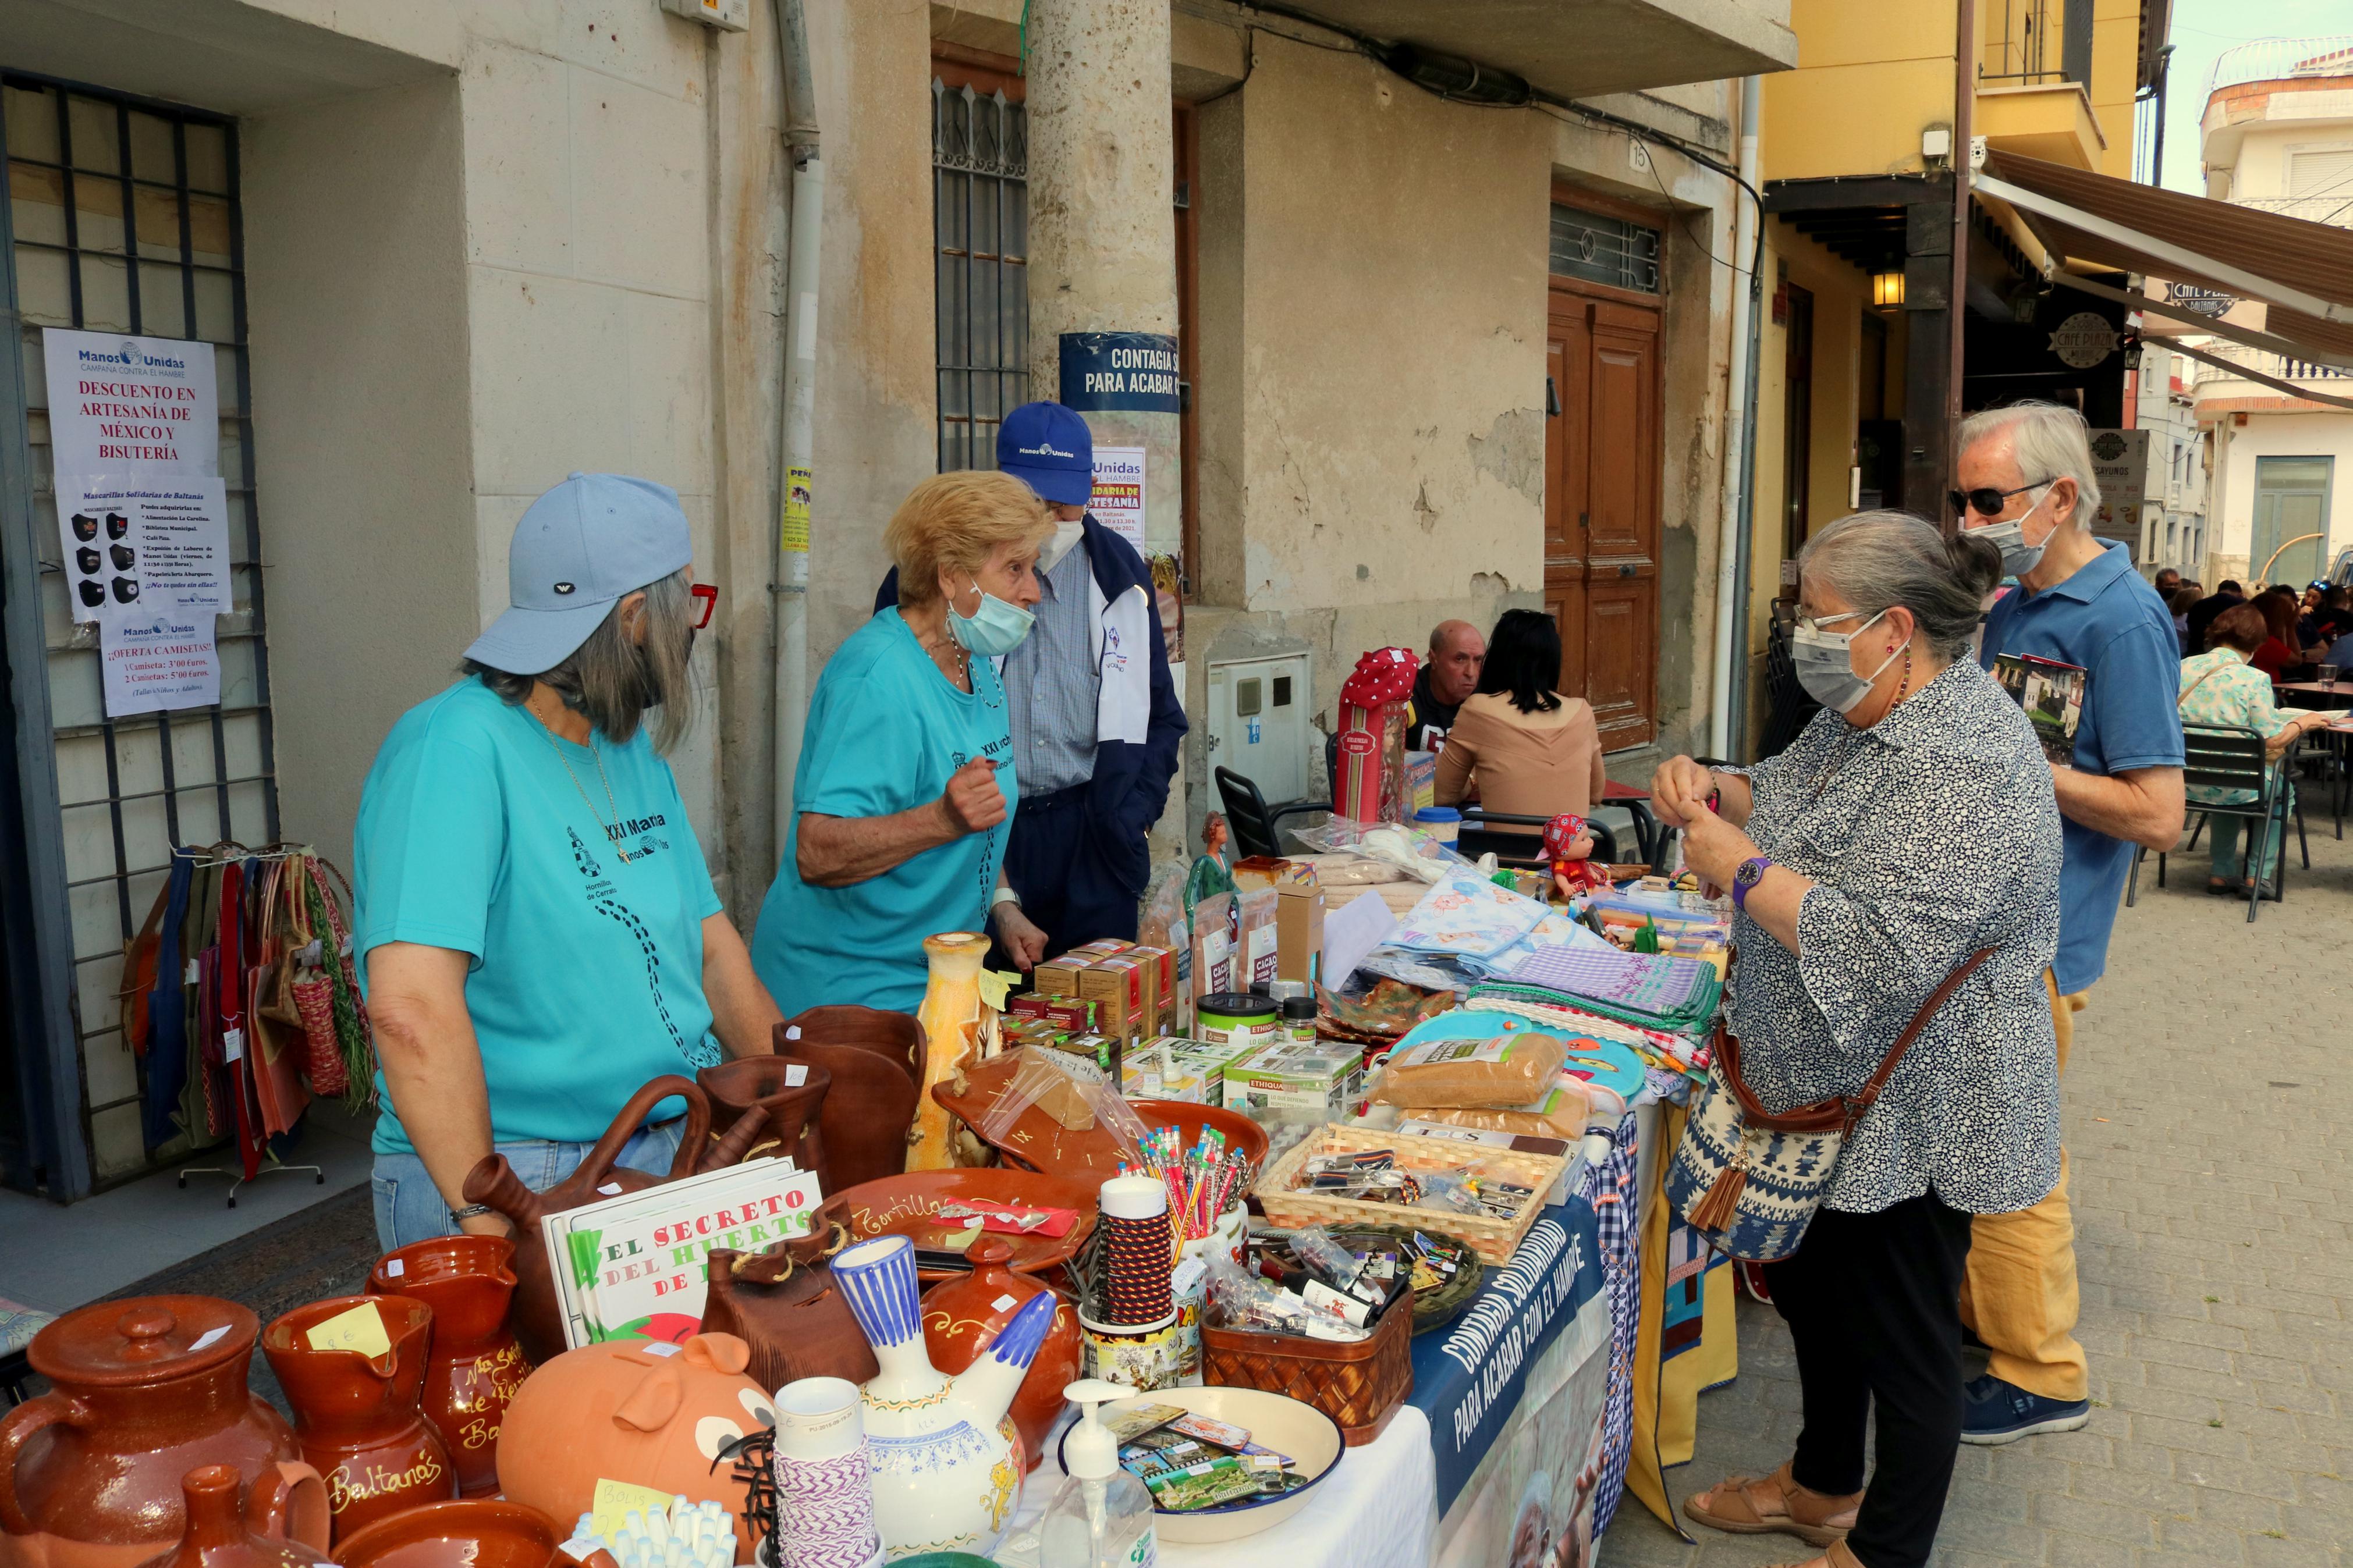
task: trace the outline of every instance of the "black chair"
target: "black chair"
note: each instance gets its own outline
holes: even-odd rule
[[[1494,813],[1474,806],[1463,808],[1461,825],[1454,846],[1457,853],[1473,861],[1484,853],[1495,853],[1499,865],[1525,869],[1546,869],[1550,865],[1543,851],[1540,834],[1552,818],[1539,816]],[[1607,825],[1588,819],[1587,828],[1596,840],[1594,858],[1607,864],[1618,863],[1619,850],[1614,832]],[[1488,824],[1523,826],[1538,830],[1534,834],[1494,830]]]
[[[1225,814],[1240,857],[1281,857],[1279,823],[1287,816],[1331,812],[1330,801],[1302,801],[1269,807],[1253,780],[1220,765],[1213,770]]]
[[[2266,738],[2253,727],[2184,725],[2185,784],[2254,793],[2255,799],[2238,803],[2189,803],[2196,819],[2187,847],[2193,849],[2209,816],[2234,816],[2250,822],[2247,852],[2249,891],[2247,921],[2254,922],[2262,897],[2263,871],[2269,864],[2275,834],[2283,847],[2293,793],[2288,782],[2296,760],[2296,745],[2293,742],[2276,768],[2268,764]],[[2138,870],[2147,849],[2137,850],[2126,902],[2128,908],[2137,902]],[[2284,854],[2272,899],[2284,902]],[[2168,852],[2158,852],[2158,887],[2165,887]],[[2299,840],[2304,839],[2300,805],[2295,811]],[[2308,843],[2302,844],[2304,867],[2309,868]]]

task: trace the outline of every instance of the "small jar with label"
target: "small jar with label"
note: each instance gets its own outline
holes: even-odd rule
[[[1294,996],[1284,999],[1282,1004],[1282,1032],[1284,1038],[1292,1042],[1312,1044],[1317,1040],[1318,1005],[1314,998]]]

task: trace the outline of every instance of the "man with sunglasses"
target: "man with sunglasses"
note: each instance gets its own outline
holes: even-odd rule
[[[2176,705],[2180,656],[2170,613],[2132,563],[2129,551],[2089,531],[2100,498],[2083,417],[2054,404],[2027,403],[1972,415],[1960,428],[1959,487],[1949,498],[1961,524],[1997,545],[2017,586],[1996,600],[1988,613],[1980,658],[1989,668],[2004,653],[2074,665],[2088,672],[2072,764],[2052,764],[2063,844],[2059,945],[2049,980],[2059,1070],[2064,1073],[2074,1015],[2104,971],[2107,944],[2133,859],[2140,847],[2171,849],[2184,822],[2183,740]],[[1976,1218],[1962,1296],[1962,1317],[1989,1350],[1988,1373],[1968,1384],[1963,1441],[1983,1445],[2084,1426],[2090,1411],[2084,1352],[2073,1336],[2078,1301],[2064,1150],[2058,1186],[2031,1208]]]

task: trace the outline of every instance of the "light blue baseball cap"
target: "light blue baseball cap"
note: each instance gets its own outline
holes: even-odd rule
[[[628,476],[575,472],[531,503],[515,528],[510,552],[510,605],[466,651],[465,658],[490,668],[521,675],[538,675],[560,664],[584,644],[620,598],[685,568],[691,561],[691,531],[674,489],[653,481]]]

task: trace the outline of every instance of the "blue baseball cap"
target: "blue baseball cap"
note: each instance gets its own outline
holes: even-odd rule
[[[516,525],[510,551],[510,605],[465,652],[465,658],[513,674],[538,675],[560,664],[584,644],[620,598],[685,568],[691,561],[691,530],[673,489],[652,481],[627,476],[575,472],[532,503]]]
[[[1092,434],[1080,415],[1058,403],[1039,401],[1024,405],[1008,413],[1000,424],[997,442],[997,467],[1027,482],[1040,498],[1050,502],[1084,505],[1091,500],[1092,485]]]

